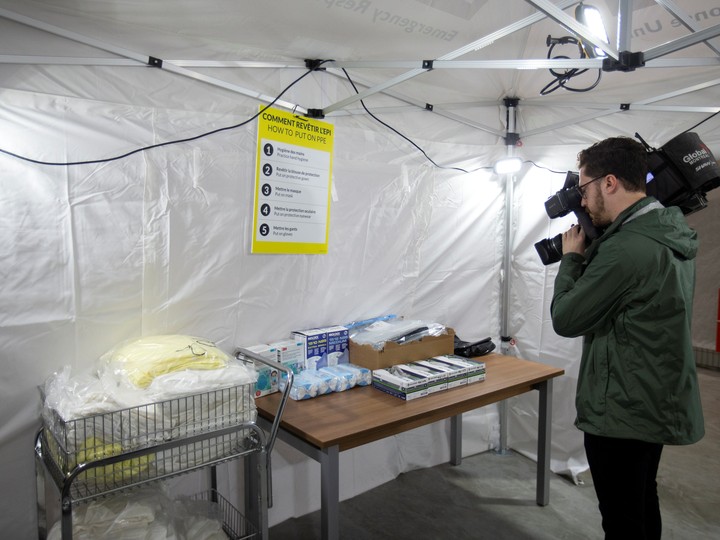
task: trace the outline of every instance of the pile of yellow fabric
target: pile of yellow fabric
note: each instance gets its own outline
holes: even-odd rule
[[[123,344],[103,355],[103,359],[115,373],[125,378],[138,388],[147,388],[157,376],[181,370],[207,370],[223,368],[228,365],[228,355],[218,348],[210,341],[186,335],[158,335],[140,338]]]
[[[102,467],[89,468],[85,474],[88,479],[93,478],[105,482],[126,482],[131,479],[137,481],[140,475],[147,470],[149,465],[154,459],[154,455],[147,455],[123,461]],[[96,461],[123,453],[121,445],[116,443],[108,444],[96,437],[89,437],[84,442],[77,456],[78,463],[87,463]]]

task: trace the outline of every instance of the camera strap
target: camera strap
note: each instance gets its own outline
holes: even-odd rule
[[[651,211],[664,208],[664,206],[658,201],[653,201],[647,205],[632,214],[623,220],[622,226],[623,226],[635,219],[650,212]]]

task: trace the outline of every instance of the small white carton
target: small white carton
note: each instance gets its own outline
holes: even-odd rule
[[[447,390],[447,376],[445,372],[439,371],[435,371],[413,364],[399,364],[392,368],[393,372],[397,372],[399,370],[408,375],[426,378],[428,386],[428,392],[432,393],[440,391]]]
[[[255,367],[258,377],[255,386],[255,397],[259,397],[273,393],[278,391],[279,387],[279,375],[278,370],[261,363],[255,362]],[[274,348],[267,344],[252,345],[254,346],[244,347],[248,350],[257,354],[262,357],[273,361],[277,361],[277,354]]]
[[[448,389],[462,386],[467,384],[467,369],[451,364],[444,363],[433,359],[416,361],[415,363],[429,369],[442,371],[446,372]]]
[[[297,339],[289,339],[276,342],[270,344],[270,347],[275,349],[277,356],[277,361],[286,367],[292,370],[294,374],[298,374],[305,369],[306,364],[305,347],[302,341]]]
[[[484,362],[471,361],[466,358],[455,355],[445,355],[443,356],[434,357],[435,360],[462,367],[466,369],[466,375],[468,384],[485,380],[485,366]]]
[[[428,395],[427,380],[421,377],[414,378],[407,375],[391,373],[388,369],[379,369],[373,371],[373,387],[405,400],[411,400]]]

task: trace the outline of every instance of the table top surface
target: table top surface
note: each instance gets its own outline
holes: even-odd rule
[[[514,357],[492,353],[476,359],[486,364],[486,380],[431,394],[427,396],[408,401],[388,394],[370,386],[353,388],[343,392],[333,393],[306,400],[296,401],[289,399],[282,417],[281,428],[320,449],[337,445],[341,451],[352,448],[512,397],[530,391],[538,384],[564,374],[563,369]],[[276,393],[256,399],[258,415],[272,422],[280,402],[281,393]]]

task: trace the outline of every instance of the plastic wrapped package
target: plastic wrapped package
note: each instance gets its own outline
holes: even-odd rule
[[[359,345],[369,345],[378,350],[382,350],[387,342],[393,342],[399,344],[407,343],[419,340],[427,336],[438,336],[447,333],[446,327],[442,324],[418,320],[390,319],[385,321],[379,321],[363,328],[352,336],[352,341]]]
[[[227,540],[228,536],[223,529],[223,514],[218,504],[208,500],[183,497],[173,501],[162,485],[143,487],[134,491],[94,500],[85,505],[75,506],[73,513],[73,538],[79,540],[94,540],[100,538],[111,538],[115,540]],[[60,522],[56,522],[47,535],[47,540],[61,540]]]
[[[340,384],[340,378],[329,373],[323,373],[322,371],[306,370],[294,376],[293,383],[289,393],[289,397],[294,400],[301,400],[310,399],[315,397],[333,392]],[[284,391],[285,385],[285,381],[280,381],[280,391]]]
[[[336,367],[339,371],[351,373],[355,379],[355,385],[360,386],[367,386],[372,384],[372,371],[365,367],[349,363],[347,364],[340,364]]]
[[[289,393],[289,397],[294,400],[302,400],[314,398],[319,394],[319,388],[321,383],[318,379],[309,376],[310,371],[303,371],[295,376]],[[280,380],[280,388],[283,392],[287,383],[286,380]]]
[[[334,366],[327,366],[318,370],[320,373],[327,374],[337,379],[338,380],[334,384],[335,387],[333,391],[338,392],[347,390],[353,388],[357,383],[357,373],[353,373],[352,371],[340,369],[340,365]]]
[[[121,381],[125,381],[137,388],[147,388],[156,377],[181,370],[215,370],[226,366],[229,359],[227,354],[215,346],[214,342],[201,338],[184,335],[158,335],[144,337],[127,341],[108,351],[100,359],[100,371],[109,371]]]
[[[63,472],[69,472],[79,463],[88,462],[166,441],[181,439],[190,435],[237,425],[255,420],[256,412],[253,390],[256,373],[253,366],[231,358],[224,367],[212,370],[180,370],[157,376],[146,389],[132,388],[106,373],[102,379],[90,375],[70,376],[70,368],[65,368],[48,380],[44,386],[43,423],[53,436],[48,438],[48,448]],[[183,466],[191,466],[232,453],[243,438],[241,432],[234,432],[214,441],[188,445],[173,452],[161,452],[97,468],[91,468],[81,474],[80,479],[99,486],[149,477],[171,471]]]

